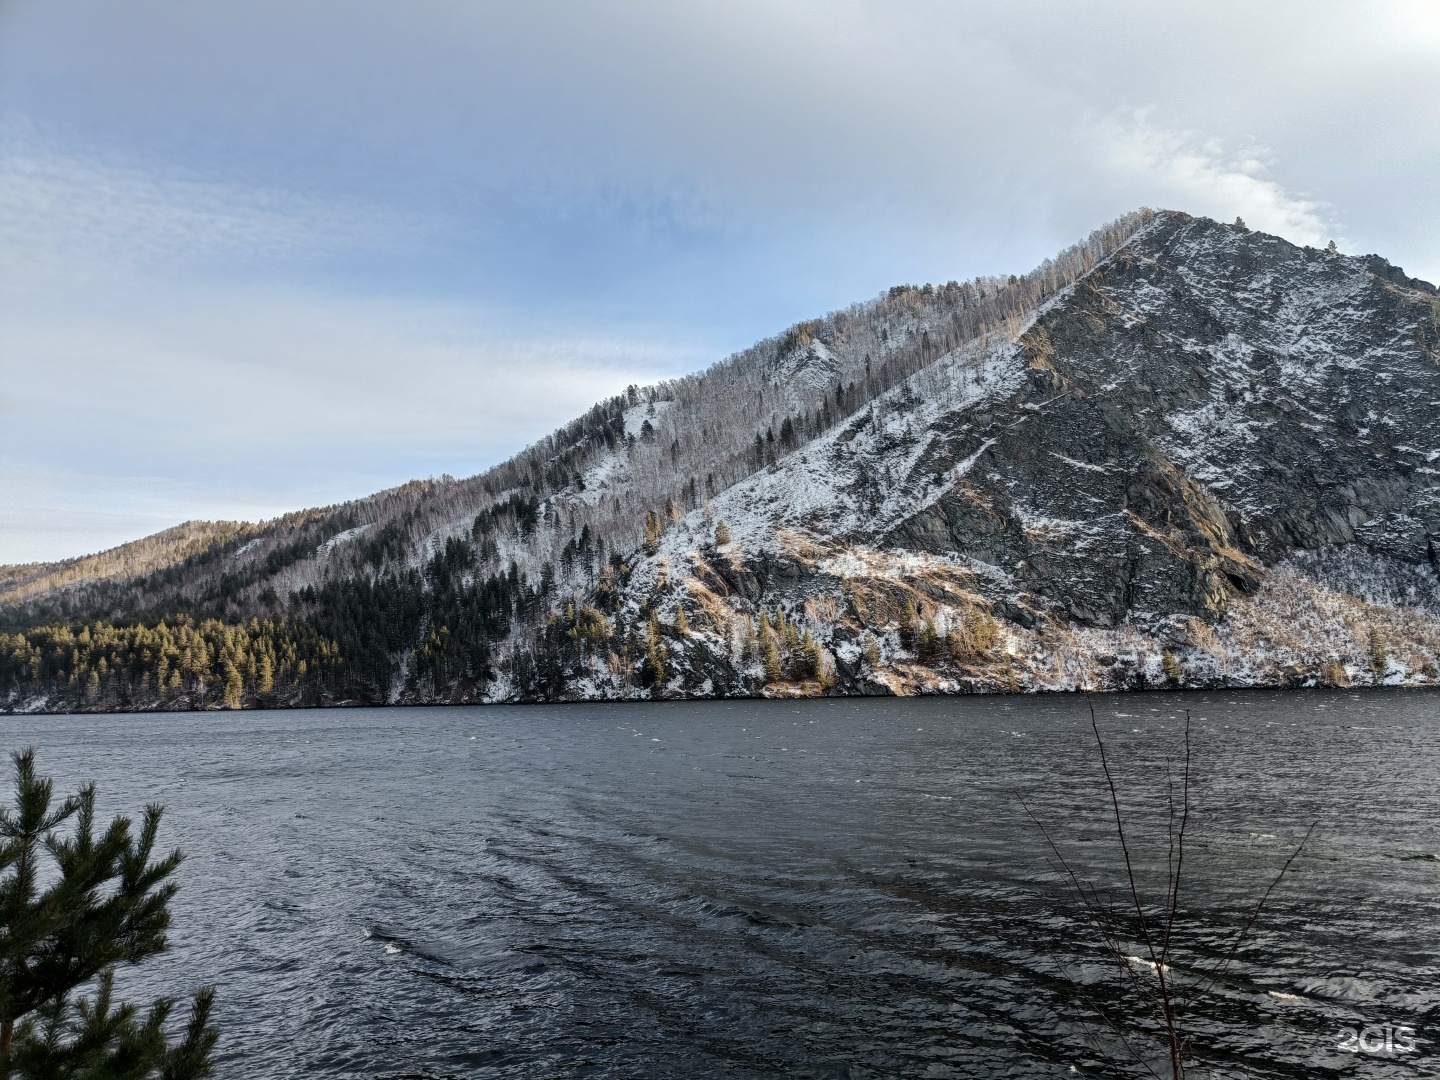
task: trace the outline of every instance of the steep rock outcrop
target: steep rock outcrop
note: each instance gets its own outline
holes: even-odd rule
[[[977,588],[1002,622],[1026,633],[1038,624],[1143,634],[1160,654],[1207,638],[1184,628],[1186,618],[1221,627],[1235,604],[1258,604],[1269,570],[1309,552],[1354,551],[1392,575],[1407,567],[1434,573],[1440,446],[1440,299],[1433,288],[1375,257],[1351,258],[1182,214],[1163,214],[1112,258],[1039,311],[1016,339],[948,356],[855,421],[783,464],[781,474],[753,478],[717,499],[714,514],[746,521],[745,542],[767,550],[766,530],[800,529],[828,543],[865,544],[900,559],[920,553],[978,570]],[[1281,681],[1320,681],[1325,660],[1344,648],[1320,641],[1308,666],[1292,664]],[[750,604],[803,604],[806,589],[747,590]],[[883,636],[899,624],[861,617],[854,628]],[[853,680],[849,661],[836,664],[840,681]],[[682,534],[671,546],[674,558],[691,538]]]

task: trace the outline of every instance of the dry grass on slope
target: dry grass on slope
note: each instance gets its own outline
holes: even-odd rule
[[[1440,669],[1440,617],[1418,608],[1376,604],[1311,578],[1284,565],[1273,571],[1253,599],[1236,604],[1216,635],[1218,647],[1212,653],[1222,673],[1236,680],[1257,676],[1267,682],[1284,673],[1301,671],[1321,683],[1386,683],[1398,685],[1432,681]]]
[[[1431,685],[1440,677],[1440,615],[1409,605],[1375,603],[1308,575],[1296,566],[1284,565],[1272,569],[1255,595],[1232,601],[1223,620],[1212,625],[1196,618],[1169,620],[1158,633],[1134,625],[1108,630],[1056,626],[1036,642],[1028,680],[1030,688],[1046,690],[1103,689],[1173,686],[1208,686]]]
[[[192,521],[100,553],[56,562],[18,565],[0,567],[0,606],[22,603],[31,598],[73,584],[136,577],[169,567],[213,548],[250,537],[259,531],[260,525],[229,521]]]

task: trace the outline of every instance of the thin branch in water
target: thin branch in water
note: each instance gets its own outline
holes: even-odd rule
[[[1297,847],[1287,860],[1260,899],[1250,917],[1236,937],[1227,956],[1211,973],[1210,978],[1202,992],[1209,992],[1220,979],[1237,954],[1239,949],[1259,917],[1269,897],[1307,845],[1319,822],[1313,822]]]
[[[1153,926],[1142,899],[1114,778],[1093,703],[1087,696],[1092,728],[1110,798],[1110,807],[1125,866],[1129,901],[1151,959],[1148,963],[1125,952],[1120,940],[1125,921],[1118,910],[1107,903],[1093,884],[1087,886],[1060,850],[1053,837],[1023,799],[1019,800],[1027,815],[1039,827],[1054,858],[1050,869],[1069,882],[1106,950],[1123,971],[1141,998],[1154,1001],[1169,1047],[1170,1080],[1184,1080],[1190,1044],[1180,1029],[1179,1011],[1215,988],[1252,932],[1273,893],[1308,844],[1319,823],[1312,824],[1254,907],[1223,959],[1209,971],[1206,981],[1195,980],[1188,986],[1177,984],[1169,977],[1169,960],[1176,938],[1185,869],[1184,854],[1191,812],[1193,751],[1191,715],[1185,711],[1183,770],[1180,775],[1178,801],[1173,766],[1166,765],[1167,849],[1164,904]],[[1081,993],[1081,997],[1115,1034],[1135,1063],[1153,1077],[1160,1076],[1104,1010]],[[1154,971],[1154,980],[1143,977],[1137,969],[1147,965]],[[1109,1067],[1114,1065],[1097,1044],[1096,1051]],[[1154,942],[1159,934],[1158,955]]]
[[[1158,998],[1168,1039],[1173,1073],[1177,1080],[1184,1075],[1180,1041],[1174,1013],[1174,997],[1166,979],[1166,969],[1161,956],[1157,956],[1142,902],[1140,898],[1118,798],[1118,792],[1109,766],[1092,699],[1087,694],[1087,702],[1093,731],[1099,751],[1102,767],[1110,794],[1117,832],[1125,864],[1128,884],[1139,927],[1155,973],[1158,986]]]
[[[1143,997],[1154,993],[1154,988],[1143,980],[1128,961],[1116,935],[1111,927],[1120,923],[1111,912],[1107,911],[1093,888],[1087,893],[1084,885],[1055,843],[1043,823],[1017,792],[1016,797],[1027,814],[1040,830],[1060,866],[1050,863],[1052,871],[1069,879],[1091,924],[1101,936],[1103,944],[1111,957],[1133,982],[1137,992]],[[1100,1006],[1083,994],[1079,995],[1111,1029],[1133,1058],[1157,1080],[1164,1080],[1133,1046],[1123,1032]],[[1095,1050],[1109,1066],[1114,1064],[1097,1044]]]
[[[1181,817],[1173,876],[1170,880],[1167,901],[1167,921],[1164,933],[1161,952],[1162,962],[1169,955],[1175,920],[1179,905],[1181,875],[1183,870],[1184,843],[1190,808],[1190,782],[1192,757],[1190,712],[1187,708],[1185,712],[1184,745],[1184,767],[1182,783]]]

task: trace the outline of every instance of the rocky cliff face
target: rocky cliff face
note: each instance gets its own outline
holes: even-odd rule
[[[1181,214],[1164,214],[1106,263],[1040,310],[1016,340],[980,344],[948,357],[776,469],[727,491],[714,505],[735,539],[720,555],[745,568],[718,577],[748,604],[834,609],[837,620],[806,620],[839,657],[840,683],[863,667],[874,684],[903,689],[1004,685],[1063,687],[1227,681],[1286,683],[1427,679],[1435,663],[1434,537],[1440,530],[1440,299],[1434,289],[1376,258],[1350,258]],[[943,635],[973,607],[991,614],[1006,645],[922,663],[899,631],[928,620]],[[1267,641],[1247,641],[1247,621],[1273,619],[1277,568],[1290,589],[1346,609],[1308,635],[1282,620]],[[1373,579],[1410,580],[1408,600],[1392,606],[1414,624],[1399,632],[1352,585],[1359,566]],[[675,565],[708,566],[702,531],[691,522],[656,556]],[[846,643],[869,634],[881,661],[866,665]]]
[[[297,516],[284,536],[250,526],[223,532],[226,544],[135,585],[112,572],[101,593],[75,585],[77,570],[30,576],[26,603],[81,618],[101,600],[139,593],[155,614],[230,574],[249,590],[230,618],[266,615],[307,629],[330,670],[342,670],[324,636],[340,625],[325,596],[359,614],[368,681],[301,685],[285,700],[244,691],[243,701],[427,701],[772,694],[962,692],[1157,686],[1430,683],[1440,674],[1440,590],[1434,542],[1440,521],[1440,295],[1382,260],[1296,247],[1277,238],[1171,212],[1135,217],[1071,283],[1051,272],[1004,285],[917,290],[794,329],[726,376],[763,406],[790,409],[728,484],[704,460],[703,445],[715,387],[624,401],[575,444],[537,462],[531,480],[497,493],[474,482],[420,490],[386,517],[343,508]],[[14,677],[9,707],[74,707],[77,700]],[[587,524],[601,511],[638,526],[595,544]],[[134,708],[207,702],[200,692],[134,698]],[[690,505],[647,506],[642,491],[690,491]],[[694,475],[666,478],[666,460]],[[983,300],[989,322],[969,317]]]
[[[966,482],[892,531],[890,544],[953,552],[1015,569],[1022,588],[1060,605],[1069,617],[1089,625],[1112,626],[1129,617],[1182,612],[1218,619],[1233,594],[1253,592],[1266,566],[1299,550],[1360,543],[1377,554],[1416,564],[1433,558],[1430,538],[1440,525],[1433,461],[1440,453],[1440,304],[1434,289],[1382,263],[1297,248],[1277,238],[1174,215],[1157,224],[1042,315],[1021,339],[1015,363],[1025,367],[1025,386],[983,417],[961,419],[936,458],[963,457],[994,440]]]

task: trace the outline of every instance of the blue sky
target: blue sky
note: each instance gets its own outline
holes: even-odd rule
[[[1297,240],[1386,255],[1415,275],[1440,279],[1440,8],[1433,3],[859,3],[726,3],[195,2],[6,0],[0,21],[0,563],[49,559],[97,550],[192,517],[256,518],[369,493],[416,476],[477,473],[624,385],[694,370],[800,319],[867,298],[892,284],[1025,270],[1102,222],[1142,204],[1234,218]]]

